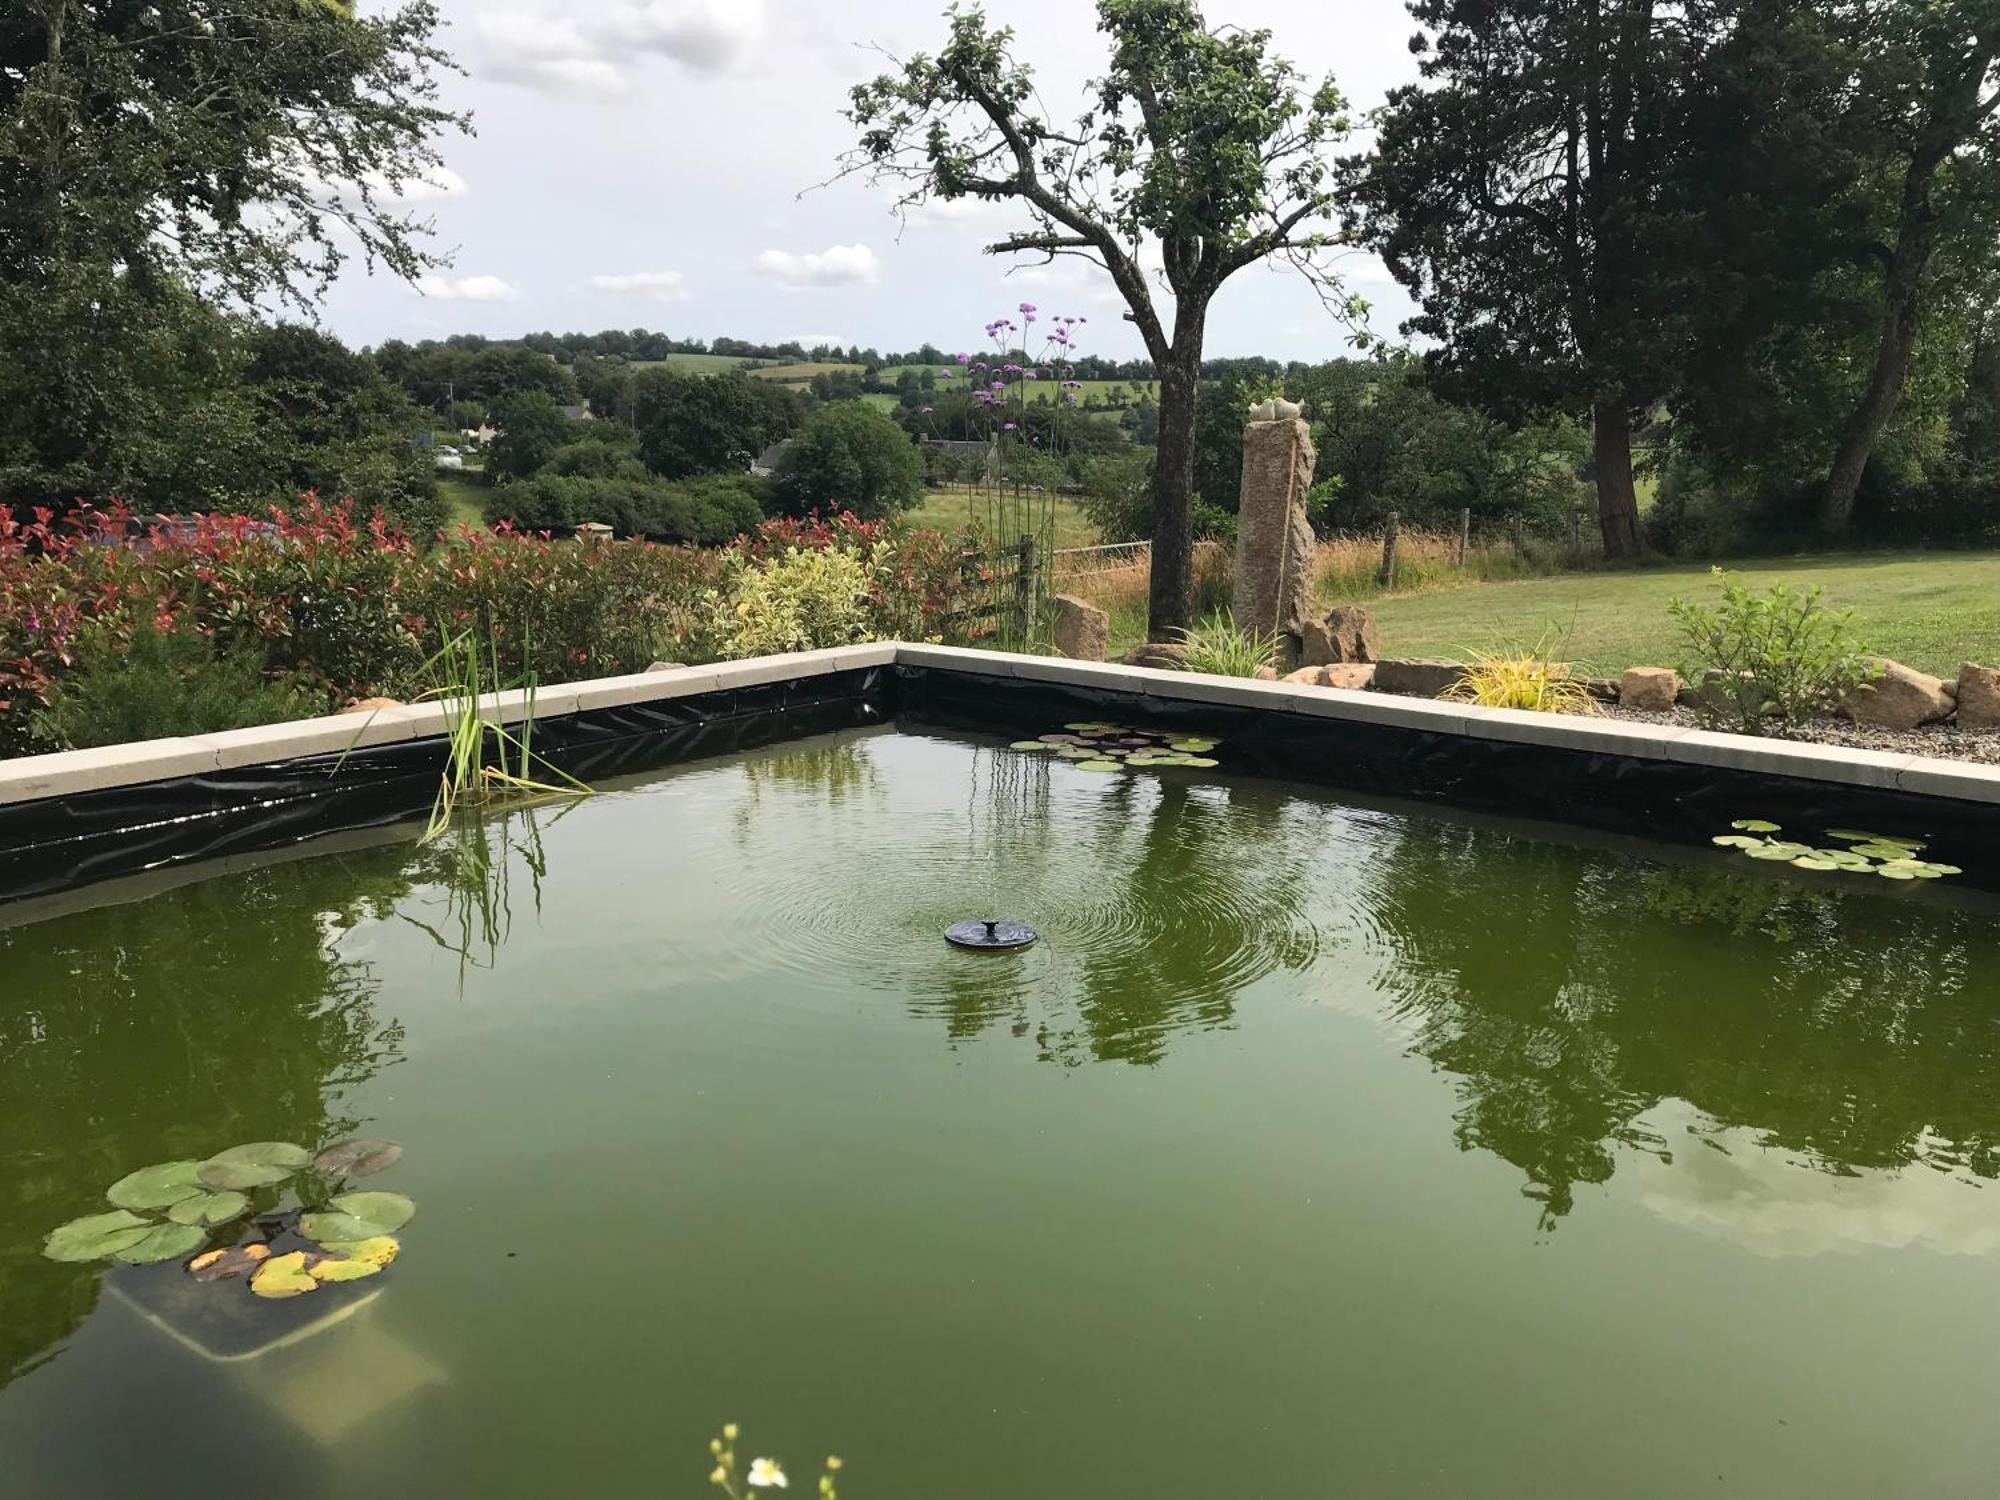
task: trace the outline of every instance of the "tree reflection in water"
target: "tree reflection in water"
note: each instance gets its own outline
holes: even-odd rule
[[[1608,1182],[1622,1146],[1661,1157],[1731,1130],[1790,1152],[1819,1171],[1848,1175],[1921,1165],[1986,1179],[2000,1171],[2000,1015],[1976,979],[2000,961],[1989,920],[1977,912],[1860,889],[1845,895],[1791,876],[1654,865],[1440,823],[1410,822],[1373,867],[1369,902],[1390,950],[1382,984],[1416,1034],[1412,1049],[1457,1078],[1456,1139],[1520,1166],[1549,1228],[1574,1206],[1576,1185]],[[1664,1100],[1686,1100],[1710,1123],[1684,1126],[1698,1138],[1666,1140],[1646,1118]]]
[[[54,1357],[96,1303],[101,1267],[50,1263],[38,1253],[49,1228],[102,1207],[104,1185],[145,1163],[209,1153],[237,1141],[286,1139],[315,1144],[353,1131],[362,1123],[340,1113],[340,1092],[399,1060],[402,1027],[379,1021],[367,965],[339,956],[338,933],[361,918],[386,916],[408,889],[407,848],[390,846],[339,857],[283,863],[187,886],[166,899],[97,906],[20,929],[0,930],[0,1143],[0,1382]]]

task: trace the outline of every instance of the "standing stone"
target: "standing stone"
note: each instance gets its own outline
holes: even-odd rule
[[[1107,613],[1079,598],[1058,594],[1051,599],[1053,641],[1058,654],[1069,659],[1083,661],[1105,661],[1108,646],[1109,628]]]
[[[1671,669],[1652,667],[1636,667],[1627,670],[1618,681],[1617,701],[1621,707],[1652,713],[1666,713],[1675,706],[1683,686],[1680,675]]]
[[[2000,669],[1966,663],[1961,666],[1957,688],[1957,721],[1961,728],[1982,730],[2000,728]]]
[[[1233,604],[1237,628],[1277,637],[1280,668],[1288,667],[1300,661],[1300,635],[1313,614],[1315,539],[1304,508],[1316,461],[1307,423],[1294,415],[1252,421],[1245,427]]]
[[[1947,717],[1954,711],[1954,688],[1942,680],[1887,659],[1870,658],[1865,682],[1842,698],[1841,709],[1857,723],[1897,730],[1912,729]]]

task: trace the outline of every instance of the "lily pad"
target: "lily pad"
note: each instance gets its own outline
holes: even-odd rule
[[[394,1261],[400,1250],[400,1242],[394,1236],[379,1236],[368,1240],[326,1243],[321,1248],[335,1255],[348,1259],[367,1262],[383,1267]]]
[[[170,1223],[154,1227],[143,1237],[115,1254],[115,1260],[134,1265],[149,1265],[179,1258],[200,1249],[210,1238],[206,1229],[190,1225]]]
[[[122,1178],[108,1190],[106,1197],[113,1205],[132,1210],[156,1210],[166,1208],[203,1191],[198,1176],[200,1162],[190,1160],[167,1162],[140,1169]]]
[[[1763,840],[1743,834],[1731,834],[1713,837],[1712,843],[1719,846],[1730,847],[1746,850],[1762,847]]]
[[[1117,727],[1096,721],[1085,721],[1063,725],[1065,730],[1077,733],[1106,730]]]
[[[1055,744],[1036,740],[1011,742],[1009,748],[1018,751],[1041,752],[1053,752],[1059,747]]]
[[[1765,834],[1775,833],[1781,831],[1781,825],[1766,820],[1756,819],[1744,819],[1731,822],[1731,827],[1742,832]]]
[[[195,1257],[189,1264],[188,1271],[197,1281],[207,1282],[252,1276],[271,1255],[268,1246],[258,1243],[239,1247],[217,1249]]]
[[[1744,851],[1749,858],[1770,861],[1790,861],[1800,856],[1789,849],[1774,845],[1766,844]]]
[[[1076,761],[1076,768],[1083,771],[1098,772],[1116,772],[1125,768],[1117,760],[1097,759]]]
[[[384,1268],[370,1261],[335,1258],[323,1258],[312,1263],[310,1273],[315,1281],[322,1284],[355,1281],[376,1275]]]
[[[284,1299],[316,1291],[319,1284],[306,1269],[307,1252],[299,1251],[267,1259],[254,1275],[250,1289],[258,1296],[273,1299]]]
[[[1794,867],[1807,870],[1826,872],[1838,872],[1843,867],[1837,862],[1814,855],[1795,857],[1791,862]]]
[[[417,1207],[411,1200],[400,1194],[376,1192],[342,1194],[332,1200],[331,1210],[306,1214],[301,1220],[300,1231],[307,1237],[323,1244],[368,1240],[392,1235],[414,1216]]]
[[[311,1154],[296,1145],[280,1142],[260,1142],[233,1147],[212,1157],[200,1165],[198,1177],[201,1184],[215,1191],[238,1191],[276,1185],[311,1163]]]
[[[1184,765],[1194,768],[1209,769],[1218,767],[1220,763],[1216,759],[1198,755],[1190,755],[1183,761]]]
[[[121,1210],[80,1218],[58,1227],[46,1237],[43,1253],[48,1259],[68,1263],[79,1263],[108,1258],[137,1244],[157,1227],[155,1223],[129,1211]]]
[[[1910,870],[1884,865],[1876,870],[1876,874],[1883,878],[1898,881],[1911,881],[1917,878]]]
[[[1080,745],[1088,743],[1082,735],[1052,733],[1039,736],[1036,742],[1051,745]]]
[[[241,1216],[251,1206],[247,1194],[237,1191],[200,1192],[171,1206],[166,1216],[176,1224],[212,1227],[225,1224]]]
[[[339,1143],[320,1152],[313,1160],[313,1166],[318,1171],[352,1178],[370,1176],[389,1169],[401,1159],[403,1152],[400,1146],[387,1141],[357,1139]]]

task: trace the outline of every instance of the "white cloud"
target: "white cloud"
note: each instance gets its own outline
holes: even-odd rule
[[[824,251],[799,255],[775,249],[765,251],[758,257],[758,266],[768,275],[792,287],[830,287],[873,284],[880,280],[881,261],[866,244],[834,245]]]
[[[454,300],[476,302],[505,302],[518,300],[520,292],[500,277],[487,275],[452,278],[434,274],[419,276],[415,283],[416,289],[424,296],[441,300]]]
[[[667,303],[688,301],[690,295],[684,274],[676,270],[638,273],[602,274],[590,277],[589,285],[596,289]]]
[[[663,58],[697,72],[725,72],[758,50],[767,38],[764,0],[651,0],[601,4],[594,1],[577,16],[565,15],[561,6],[544,4],[480,14],[476,22],[482,74],[531,87],[563,92],[611,93],[624,91],[635,63]]]
[[[982,228],[997,228],[1009,222],[1025,222],[1025,213],[1016,203],[968,196],[952,200],[936,199],[904,206],[892,205],[892,212],[896,213],[904,226],[911,229]]]

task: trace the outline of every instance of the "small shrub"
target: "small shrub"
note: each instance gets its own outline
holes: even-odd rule
[[[1228,614],[1219,611],[1209,614],[1196,628],[1179,632],[1181,643],[1185,645],[1187,666],[1192,671],[1220,675],[1255,678],[1263,671],[1273,669],[1276,661],[1276,638],[1256,631],[1242,632]]]
[[[818,551],[794,550],[760,561],[736,559],[728,595],[724,656],[744,658],[840,646],[871,639],[871,578],[863,560],[852,552],[831,548]]]
[[[198,635],[169,635],[144,627],[133,634],[121,653],[101,655],[49,691],[46,706],[34,718],[35,737],[59,749],[81,749],[175,736],[210,733],[313,716],[330,707],[323,698],[265,678],[259,660],[245,650],[218,656],[209,641]]]
[[[1707,667],[1719,673],[1700,696],[1702,717],[1709,722],[1758,734],[1774,715],[1786,727],[1796,727],[1814,712],[1827,711],[1866,678],[1865,648],[1856,636],[1851,612],[1827,610],[1819,587],[1800,592],[1780,583],[1760,597],[1718,568],[1712,571],[1723,597],[1715,607],[1674,598],[1669,607],[1697,664],[1688,676],[1698,682]]]

